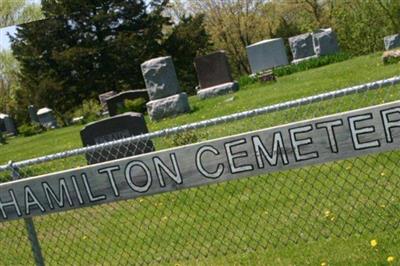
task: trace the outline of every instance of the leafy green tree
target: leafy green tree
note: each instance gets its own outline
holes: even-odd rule
[[[195,88],[198,84],[195,70],[193,62],[196,56],[203,55],[210,51],[212,46],[209,35],[207,33],[204,24],[204,15],[201,14],[196,16],[181,17],[179,24],[175,26],[169,36],[165,41],[164,46],[167,54],[172,55],[180,84],[183,90],[190,94],[195,94]]]
[[[18,99],[20,106],[26,106],[31,103],[41,106],[45,105],[51,107],[61,116],[81,104],[83,100],[97,97],[100,93],[111,90],[121,91],[121,90],[142,88],[144,84],[140,68],[141,63],[151,58],[162,55],[163,28],[170,23],[162,14],[166,1],[152,1],[150,6],[142,0],[93,0],[89,1],[73,0],[68,1],[44,0],[41,5],[47,19],[37,22],[21,25],[12,41],[12,47],[14,54],[21,64],[21,82],[22,88],[19,92]]]

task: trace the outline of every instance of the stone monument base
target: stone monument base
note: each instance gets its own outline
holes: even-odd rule
[[[314,55],[312,56],[306,57],[304,58],[296,59],[291,62],[293,64],[297,64],[301,62],[316,58],[320,57],[318,55]]]
[[[200,99],[204,99],[226,94],[237,91],[239,90],[239,86],[238,82],[234,81],[235,82],[230,82],[211,87],[204,89],[202,89],[198,90],[197,94]]]
[[[189,112],[190,108],[187,95],[186,93],[182,93],[160,99],[150,101],[146,104],[148,113],[152,120],[159,120],[163,118],[174,116],[180,114]]]

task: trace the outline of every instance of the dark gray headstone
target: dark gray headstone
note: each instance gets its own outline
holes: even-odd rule
[[[392,35],[384,37],[385,50],[389,50],[393,49],[398,48],[400,47],[400,34],[395,34],[393,35]]]
[[[226,83],[232,82],[233,80],[231,73],[229,64],[228,59],[224,51],[219,51],[205,56],[195,57],[194,63],[196,70],[200,86],[200,89],[204,89]]]
[[[142,89],[144,90],[131,90],[123,92],[122,92],[111,97],[107,98],[106,102],[108,110],[110,116],[114,116],[118,114],[118,109],[124,106],[125,99],[126,100],[134,100],[140,98],[141,98],[145,99],[147,103],[149,101],[149,97],[146,89]]]
[[[105,93],[99,95],[99,100],[103,111],[108,111],[108,107],[106,102],[108,98],[109,98],[117,94],[115,91],[109,91]]]
[[[139,113],[129,112],[88,124],[80,132],[82,142],[85,147],[108,142],[142,134],[148,133],[148,131],[143,115]],[[88,164],[93,164],[117,159],[154,151],[154,146],[150,139],[146,141],[141,141],[118,145],[111,147],[103,148],[97,151],[85,153]]]
[[[315,55],[313,39],[313,37],[311,33],[305,33],[307,34],[303,34],[289,38],[289,44],[293,55],[293,59],[295,60],[310,57]]]
[[[57,121],[53,112],[53,110],[45,107],[38,110],[37,114],[39,121],[39,122],[43,127],[48,128],[57,128]]]
[[[12,135],[17,135],[17,130],[13,119],[8,115],[4,114],[0,114],[0,131]]]
[[[37,115],[37,111],[38,111],[36,107],[34,105],[30,105],[29,107],[28,105],[28,110],[30,118],[32,123],[39,123],[39,119]]]

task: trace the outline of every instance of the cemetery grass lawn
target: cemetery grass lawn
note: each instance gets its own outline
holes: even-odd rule
[[[190,104],[193,109],[192,113],[179,116],[172,119],[166,119],[157,123],[152,122],[146,117],[150,132],[157,130],[212,118],[233,113],[252,109],[329,91],[394,76],[400,75],[399,64],[384,66],[381,61],[381,53],[374,54],[355,58],[342,62],[286,76],[279,78],[277,83],[263,84],[256,83],[242,88],[236,94],[218,97],[200,101],[196,96],[190,97]],[[0,164],[4,164],[10,160],[16,161],[81,147],[81,142],[79,132],[83,126],[71,126],[71,127],[59,129],[31,137],[20,137],[9,139],[9,144],[0,146]],[[212,134],[205,137],[219,136],[239,133],[248,128],[244,120],[244,127],[239,131],[230,132],[225,130],[225,134]],[[248,124],[254,129],[254,120],[249,119]],[[171,143],[161,143],[161,148],[168,147]]]
[[[395,256],[394,265],[400,261],[400,231],[390,230],[399,217],[389,217],[387,213],[399,213],[398,192],[393,191],[396,187],[400,167],[397,163],[400,157],[400,153],[391,153],[386,156],[375,155],[366,159],[314,167],[309,171],[295,170],[279,174],[251,178],[254,182],[245,179],[209,187],[198,188],[194,194],[192,190],[183,190],[178,193],[167,193],[132,201],[109,204],[55,215],[50,219],[45,216],[35,219],[43,244],[44,257],[50,258],[50,254],[57,252],[50,264],[73,262],[68,254],[75,254],[74,261],[87,260],[86,251],[102,251],[101,256],[124,258],[124,254],[118,249],[107,248],[110,241],[118,246],[117,237],[125,237],[127,224],[117,222],[127,216],[132,217],[129,226],[135,234],[135,238],[128,239],[127,244],[133,252],[142,248],[141,243],[156,243],[157,250],[147,250],[154,257],[171,255],[175,246],[195,256],[209,251],[207,247],[212,239],[221,239],[219,244],[227,247],[227,254],[196,260],[174,262],[166,265],[219,265],[223,264],[264,265],[320,265],[324,262],[328,265],[386,265],[387,256]],[[194,97],[189,98],[194,111],[189,115],[185,115],[155,123],[147,121],[151,131],[255,108],[389,77],[400,75],[400,65],[383,66],[378,53],[283,77],[276,83],[266,84],[254,84],[241,89],[238,93],[201,101]],[[199,140],[210,139],[319,116],[398,99],[400,86],[385,89],[385,95],[380,91],[366,93],[361,96],[349,97],[291,110],[244,120],[238,122],[195,131]],[[9,144],[0,147],[0,163],[15,160],[27,159],[81,146],[79,131],[83,126],[73,126],[26,138],[20,137],[9,139]],[[245,237],[254,228],[256,234],[263,234],[268,244],[268,238],[276,238],[275,232],[286,236],[289,245],[273,247],[259,251],[252,240]],[[258,208],[242,209],[242,216],[231,215],[237,237],[224,233],[224,225],[218,225],[217,221],[227,219],[223,214],[233,212],[241,205]],[[83,157],[75,160],[65,160],[52,163],[45,169],[35,169],[43,174],[50,169],[61,170],[85,164]],[[365,193],[372,202],[384,203],[393,212],[375,208],[370,204],[365,206],[361,196],[351,188],[357,185],[365,185]],[[180,223],[179,232],[173,226],[180,221],[182,216],[193,220],[197,228],[208,228],[207,235],[193,235],[190,226]],[[345,213],[337,215],[333,222],[323,215],[329,205],[340,207]],[[58,242],[59,234],[75,244],[65,252],[54,247]],[[65,220],[73,220],[77,217],[86,222],[73,230],[68,230]],[[154,143],[158,150],[173,146],[173,140],[157,139]],[[213,221],[197,220],[212,203]],[[251,217],[259,222],[252,228],[245,228],[241,220]],[[392,174],[381,183],[380,175],[389,163]],[[252,252],[239,252],[235,256],[228,250],[244,250],[247,244],[256,250]],[[310,191],[319,191],[311,196],[313,203],[302,206],[302,199],[310,196]],[[367,162],[377,163],[365,176],[362,170]],[[231,195],[239,192],[241,196],[234,204],[220,204],[234,200]],[[310,234],[314,241],[308,242],[301,239],[303,232]],[[374,224],[380,224],[373,235],[366,233]],[[382,202],[381,198],[386,199],[390,195],[396,195],[394,202]],[[5,254],[0,248],[0,258],[14,257],[18,254]],[[378,239],[378,247],[373,249],[370,245],[370,239]],[[349,231],[362,233],[348,237],[342,235]],[[288,216],[281,217],[280,210],[287,207]],[[204,250],[197,250],[196,241],[204,244]],[[30,255],[29,246],[21,245],[21,249]],[[167,208],[157,206],[171,204],[175,213]],[[6,245],[8,240],[0,238],[0,246]],[[136,230],[146,226],[146,231],[136,234]],[[204,201],[198,199],[199,192],[205,194]],[[390,225],[382,225],[379,219],[384,219]],[[55,234],[55,228],[63,228],[60,233]],[[270,221],[274,219],[281,219],[276,224]],[[100,215],[105,208],[108,215]],[[353,169],[347,170],[348,164],[353,165]],[[292,239],[298,240],[298,244],[292,244]],[[165,236],[160,236],[159,231],[165,232]],[[155,210],[149,216],[148,209]],[[170,240],[176,245],[168,246]],[[163,250],[165,254],[154,253]],[[236,243],[229,243],[230,238]],[[368,224],[356,223],[362,221]],[[350,226],[348,221],[355,224]]]

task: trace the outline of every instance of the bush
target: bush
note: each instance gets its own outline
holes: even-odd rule
[[[242,88],[242,87],[250,85],[255,83],[259,81],[258,80],[256,76],[251,76],[245,75],[247,76],[241,76],[239,79],[239,87]]]
[[[32,136],[38,134],[39,134],[44,131],[43,127],[42,127],[38,124],[24,124],[18,128],[20,134],[25,137]]]
[[[317,58],[313,58],[299,63],[297,64],[293,64],[281,67],[279,67],[273,70],[275,76],[279,77],[289,75],[294,73],[316,68],[334,63],[342,62],[351,58],[350,54],[344,53],[338,53],[338,54],[323,56]]]
[[[128,112],[132,112],[145,113],[146,111],[146,99],[145,99],[141,97],[133,100],[130,100],[126,99],[123,106],[118,108],[117,112],[120,114],[123,113]]]
[[[196,131],[188,131],[182,133],[176,134],[172,136],[167,137],[168,142],[169,142],[172,147],[176,147],[190,144],[195,143],[196,143],[207,138],[207,134],[205,133],[200,134],[195,132]]]
[[[73,116],[76,117],[82,117],[84,118],[80,122],[84,124],[98,120],[98,118],[100,118],[102,110],[101,106],[96,100],[90,99],[92,100],[85,100],[80,107],[73,112]]]

